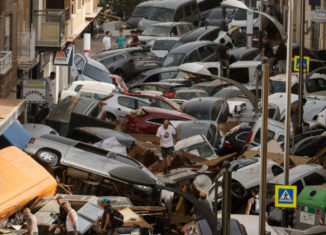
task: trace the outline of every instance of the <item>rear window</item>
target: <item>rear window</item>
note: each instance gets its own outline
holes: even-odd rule
[[[230,78],[238,82],[243,84],[247,84],[249,81],[249,73],[248,68],[230,68]]]
[[[105,82],[108,83],[112,84],[114,83],[112,79],[112,78],[109,77],[110,73],[108,73],[108,72],[91,65],[87,64],[86,65],[84,70],[84,74],[89,77],[97,81]]]
[[[235,166],[238,165],[238,169],[240,169],[244,167],[252,164],[258,162],[258,158],[254,157],[255,158],[250,158],[238,160],[231,163],[229,170],[232,171]]]
[[[131,111],[131,114],[136,117],[143,117],[147,115],[148,115],[148,113],[142,109],[136,109],[138,110]]]
[[[269,85],[269,89],[271,92],[272,93],[284,93],[286,89],[285,82],[281,81],[270,81]]]
[[[178,94],[178,98],[181,99],[189,100],[193,98],[202,97],[208,97],[207,93],[201,92],[188,92],[186,93],[182,93]]]
[[[133,51],[129,53],[133,56],[144,56],[148,55],[155,56],[155,54],[150,51]]]
[[[185,86],[175,86],[177,87],[172,87],[171,91],[172,89],[172,92],[174,92],[178,90],[189,90],[189,87]]]
[[[242,91],[240,90],[224,89],[221,90],[214,95],[214,97],[218,97],[224,99],[228,99],[238,97],[236,96],[244,95]]]
[[[254,140],[256,143],[260,143],[261,135],[261,130],[260,128],[257,132],[255,137]],[[275,132],[268,130],[268,141],[272,140],[274,137],[275,136]]]
[[[150,7],[136,7],[132,14],[132,16],[137,17],[137,16],[140,17],[144,17]]]
[[[156,41],[153,46],[152,49],[153,50],[169,50],[175,45],[177,41],[173,40],[174,41],[170,40],[156,40]]]

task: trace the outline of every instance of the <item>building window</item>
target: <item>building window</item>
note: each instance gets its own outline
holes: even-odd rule
[[[6,16],[5,21],[5,51],[10,51],[10,16]]]

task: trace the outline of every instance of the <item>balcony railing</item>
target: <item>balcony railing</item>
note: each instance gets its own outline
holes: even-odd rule
[[[35,57],[35,29],[34,29],[30,31],[28,30],[22,30],[24,31],[18,33],[18,62],[21,63],[27,63],[32,61]]]
[[[70,7],[67,7],[65,10],[65,21],[67,22],[70,18]]]
[[[36,38],[35,45],[37,47],[62,47],[65,42],[65,26],[66,10],[57,10],[49,9],[47,10],[34,10],[34,22],[33,26],[35,27]]]
[[[5,74],[9,68],[10,69],[12,66],[12,52],[10,51],[1,51],[0,54],[0,74]]]

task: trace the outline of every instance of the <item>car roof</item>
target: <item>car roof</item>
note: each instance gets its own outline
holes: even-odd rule
[[[222,85],[229,84],[229,83],[222,81],[212,81],[214,82],[209,82],[199,83],[192,86],[191,88],[196,87],[206,87],[217,86],[215,87]]]
[[[180,6],[187,3],[194,2],[194,3],[197,1],[191,0],[177,0],[179,1],[172,0],[168,0],[166,1],[161,1],[154,4],[153,3],[153,7],[158,7],[171,9],[175,9]]]
[[[192,23],[186,22],[160,22],[158,23],[150,25],[152,26],[156,26],[169,27],[179,25],[190,24]]]
[[[240,47],[238,48],[233,48],[229,49],[230,57],[232,54],[235,58],[239,58],[242,54],[253,51],[259,51],[259,49],[258,48],[250,47]]]
[[[232,63],[230,66],[230,68],[247,67],[247,68],[250,67],[256,67],[260,64],[262,63],[259,61],[239,61]]]
[[[169,114],[167,115],[181,116],[186,118],[190,120],[197,120],[196,118],[184,113],[179,112],[179,111],[163,109],[164,108],[148,107],[142,107],[142,109],[148,113],[155,113],[160,116],[164,117],[164,115]]]
[[[179,40],[180,42],[189,43],[187,42],[192,42],[198,40],[199,37],[203,36],[203,35],[212,31],[219,30],[220,28],[221,27],[213,26],[209,26],[205,27],[201,27],[191,31],[182,36]]]
[[[75,128],[75,130],[79,130],[99,137],[102,139],[105,139],[113,136],[111,135],[113,134],[117,137],[122,137],[127,138],[134,139],[134,138],[124,133],[113,130],[107,128],[95,127],[77,127],[79,128]]]
[[[201,97],[199,98],[194,98],[190,100],[185,101],[182,106],[186,108],[187,113],[192,113],[190,114],[197,113],[210,113],[212,106],[213,106],[218,102],[224,101],[225,100],[215,97]]]
[[[213,44],[218,45],[218,44],[211,41],[197,41],[193,42],[190,42],[182,45],[172,50],[169,54],[175,54],[179,53],[188,54],[186,53],[191,52],[192,49],[202,46],[206,45],[210,45]]]
[[[125,48],[112,50],[104,52],[102,52],[98,53],[91,57],[93,59],[97,58],[96,59],[100,60],[107,57],[112,55],[117,54],[124,52],[128,52],[138,50],[143,50],[143,48],[139,47],[128,47],[130,48]]]
[[[203,90],[198,90],[200,89],[196,90],[179,90],[175,91],[175,94],[180,93],[198,93],[196,92],[202,93],[206,93],[207,95],[207,92]]]
[[[81,88],[81,92],[83,90],[89,90],[103,92],[107,93],[110,92],[110,93],[112,92],[107,90],[108,88],[115,89],[115,86],[112,84],[105,83],[101,82],[97,82],[96,84],[94,83],[90,84],[86,84]]]
[[[172,82],[170,83],[166,82],[168,83],[160,82],[149,82],[147,83],[143,83],[140,85],[147,85],[162,86],[171,86],[169,87],[178,86],[186,86],[185,84],[177,83],[172,83]]]
[[[157,2],[159,1],[153,0],[152,1],[148,1],[140,3],[136,6],[136,8],[141,6],[142,7],[151,6]]]
[[[75,54],[82,57],[86,60],[86,63],[101,69],[109,73],[109,70],[101,63],[89,57],[87,57],[79,53]]]
[[[177,71],[177,66],[173,66],[175,67],[165,67],[149,70],[142,73],[144,75],[150,75],[159,73],[164,72],[173,71]]]
[[[322,169],[322,166],[318,165],[308,164],[304,165],[300,165],[293,168],[289,170],[289,181],[290,183],[296,180],[304,175],[308,174],[319,169]],[[284,173],[283,173],[279,175],[270,180],[268,183],[279,184],[283,184],[284,180]]]

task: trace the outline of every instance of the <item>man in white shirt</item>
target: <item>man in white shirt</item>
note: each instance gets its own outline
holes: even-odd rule
[[[176,144],[177,136],[174,127],[170,126],[168,120],[165,120],[162,126],[158,128],[156,136],[157,148],[159,150],[161,149],[162,156],[164,160],[164,170],[163,174],[167,174],[170,173],[171,154],[172,156],[174,149],[174,144]]]
[[[106,35],[103,39],[103,51],[106,51],[111,50],[111,44],[110,31],[108,31],[107,30]]]
[[[47,85],[47,92],[51,97],[53,94],[53,87],[55,82],[56,74],[55,72],[51,72],[49,77],[44,78],[45,81],[46,79]]]

